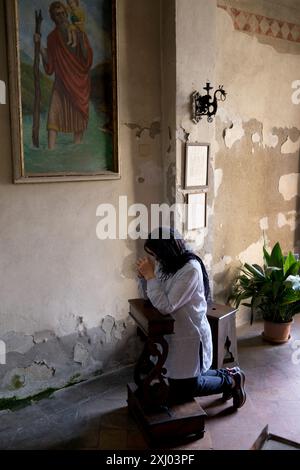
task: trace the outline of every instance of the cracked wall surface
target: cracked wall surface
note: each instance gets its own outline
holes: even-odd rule
[[[225,303],[238,267],[243,262],[261,262],[261,251],[264,240],[272,244],[279,240],[285,250],[300,250],[298,196],[299,190],[300,106],[292,103],[293,83],[300,78],[299,54],[300,44],[295,39],[280,37],[246,28],[235,24],[233,7],[250,13],[249,22],[256,15],[285,23],[300,24],[298,2],[290,0],[289,5],[280,0],[162,0],[121,0],[118,7],[120,148],[121,176],[120,181],[16,186],[11,183],[12,177],[9,104],[0,105],[1,160],[0,167],[0,337],[7,349],[7,363],[0,365],[0,397],[29,396],[49,387],[57,388],[136,360],[140,345],[128,316],[128,299],[138,296],[134,266],[137,256],[143,254],[143,242],[128,240],[98,240],[96,236],[96,207],[103,202],[111,202],[118,208],[119,196],[126,195],[129,203],[187,202],[184,190],[185,149],[187,142],[210,143],[207,205],[207,226],[203,229],[187,231],[182,214],[178,214],[178,227],[191,245],[202,257],[208,269],[215,300]],[[208,80],[215,89],[221,83],[228,94],[226,100],[219,106],[216,118],[209,124],[205,118],[195,125],[191,120],[190,95],[196,90],[200,92]],[[0,77],[7,83],[7,60],[5,47],[0,50]],[[3,0],[0,0],[0,41],[5,45]]]
[[[300,129],[300,105],[293,104],[294,82],[300,78],[299,56],[300,44],[300,5],[294,0],[289,2],[262,0],[221,0],[208,2],[178,0],[176,4],[176,84],[176,157],[173,164],[176,169],[176,202],[187,201],[184,191],[185,147],[187,142],[210,143],[210,151],[207,202],[207,226],[203,229],[186,232],[184,223],[178,228],[183,228],[186,239],[203,258],[209,272],[214,300],[226,303],[238,268],[244,261],[262,263],[262,247],[265,240],[271,245],[279,240],[284,250],[299,251],[298,216]],[[227,93],[226,101],[219,103],[216,118],[209,125],[204,117],[196,126],[192,121],[189,97],[195,90],[201,92],[207,81],[215,88],[221,83]],[[240,309],[238,323],[248,318],[248,314]],[[279,26],[278,37],[274,37],[274,30]],[[291,32],[286,33],[285,27],[291,27]],[[192,40],[196,35],[199,41]]]
[[[84,380],[94,375],[100,375],[104,372],[135,362],[141,350],[141,344],[135,334],[136,328],[132,319],[128,316],[123,320],[117,320],[108,315],[101,320],[99,326],[90,329],[84,328],[78,328],[73,334],[57,337],[53,331],[46,331],[27,335],[11,331],[0,336],[6,345],[6,363],[0,366],[0,399],[16,397],[20,399],[35,395],[49,388],[56,389]]]
[[[300,67],[298,57],[300,50],[300,43],[293,43],[292,47],[282,38],[265,37],[262,42],[260,35],[238,29],[227,11],[222,8],[217,8],[217,42],[218,46],[216,75],[218,82],[223,83],[228,93],[227,100],[217,118],[215,139],[218,147],[215,162],[216,167],[222,171],[222,180],[218,187],[214,208],[214,250],[213,257],[214,291],[216,300],[223,301],[227,299],[238,268],[243,262],[262,263],[262,247],[265,239],[270,246],[279,240],[285,253],[289,250],[299,252],[298,215],[299,193],[300,107],[292,103],[292,84],[300,75]],[[281,2],[253,2],[218,1],[218,4],[244,9],[250,8],[252,13],[275,17],[287,22],[292,9],[294,22],[300,22],[300,14],[299,5],[290,5],[290,10]]]
[[[104,371],[135,360],[135,330],[127,326],[128,310],[128,299],[138,297],[134,264],[142,246],[127,240],[99,240],[96,236],[96,210],[99,204],[108,202],[119,208],[119,196],[127,195],[129,205],[137,202],[146,204],[163,202],[161,143],[160,15],[160,0],[123,0],[118,3],[118,77],[119,145],[121,172],[121,180],[54,184],[12,185],[12,155],[10,133],[9,103],[0,106],[0,128],[1,144],[0,179],[0,337],[7,337],[9,353],[6,366],[0,365],[1,380],[9,387],[16,387],[19,395],[39,390],[42,383],[55,386],[67,383],[73,374],[86,375],[100,369]],[[7,83],[8,77],[4,15],[4,1],[0,0],[0,78]],[[54,374],[47,369],[46,365],[56,370]]]
[[[208,81],[214,87],[218,85],[215,80],[216,52],[216,1],[194,0],[176,0],[176,93],[173,99],[176,105],[175,113],[176,119],[174,133],[176,140],[175,154],[173,166],[176,170],[175,195],[177,203],[187,203],[188,196],[185,190],[185,161],[186,143],[191,142],[210,143],[208,170],[208,181],[206,227],[195,230],[188,230],[186,217],[183,211],[177,215],[177,227],[183,234],[190,247],[196,251],[205,261],[211,281],[213,242],[214,195],[218,190],[222,180],[221,170],[216,173],[216,186],[214,186],[215,156],[216,146],[214,137],[215,133],[215,121],[208,123],[205,116],[198,124],[193,123],[191,113],[191,94],[196,91],[204,93],[203,88]]]

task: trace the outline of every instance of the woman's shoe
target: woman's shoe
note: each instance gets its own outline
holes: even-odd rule
[[[233,397],[232,390],[234,389],[231,389],[224,392],[223,393],[222,397],[222,401],[225,401],[224,402],[229,400]],[[236,367],[226,369],[229,374],[229,375],[233,375],[235,373],[240,371],[240,368],[238,366],[234,366]]]
[[[246,392],[244,387],[245,381],[245,376],[244,371],[240,370],[235,373],[232,374],[235,382],[235,386],[232,390],[233,403],[233,407],[237,409],[242,407],[245,404],[246,400]]]

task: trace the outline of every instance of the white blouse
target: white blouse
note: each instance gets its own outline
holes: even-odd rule
[[[175,318],[174,327],[174,334],[165,336],[169,346],[169,350],[166,362],[164,366],[167,370],[166,376],[170,378],[177,379],[189,378],[197,376],[202,372],[206,371],[211,367],[212,361],[212,343],[211,330],[206,316],[207,308],[205,297],[202,270],[200,264],[197,260],[191,260],[175,273],[175,274],[165,281],[160,279],[159,274],[159,264],[156,262],[155,273],[156,278],[146,281],[144,279],[140,280],[139,287],[140,292],[145,298],[145,292],[153,306],[159,310],[162,314],[170,314]],[[200,352],[202,345],[202,365]]]

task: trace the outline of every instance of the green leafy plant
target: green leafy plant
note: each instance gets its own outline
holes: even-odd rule
[[[244,264],[234,284],[232,294],[230,297],[233,301],[236,308],[241,304],[251,308],[251,324],[252,324],[256,310],[260,310],[264,320],[278,323],[282,323],[291,321],[294,315],[300,312],[300,278],[299,273],[300,267],[300,263],[290,251],[287,257],[283,256],[280,244],[276,243],[270,255],[264,246],[263,250],[264,262],[263,267],[256,264]],[[242,302],[250,298],[252,302]]]

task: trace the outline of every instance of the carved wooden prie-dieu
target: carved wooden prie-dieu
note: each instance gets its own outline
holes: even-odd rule
[[[136,393],[145,409],[168,405],[169,389],[168,382],[165,377],[166,370],[164,366],[168,353],[168,344],[163,335],[173,334],[174,324],[174,319],[169,315],[163,315],[151,305],[151,303],[142,299],[129,300],[130,306],[130,314],[138,326],[138,333],[144,343],[144,348],[134,370],[134,381],[138,388]]]
[[[172,335],[174,330],[174,318],[170,315],[163,315],[148,302],[143,299],[129,300],[130,308],[130,314],[138,326],[138,333],[144,342],[144,348],[135,368],[134,375],[135,383],[127,383],[128,393],[128,409],[137,421],[144,435],[151,445],[158,447],[163,444],[189,438],[203,438],[205,425],[204,418],[206,414],[197,401],[193,398],[183,403],[176,402],[170,397],[168,381],[165,376],[166,370],[164,366],[168,353],[168,344],[165,338],[166,335]]]
[[[138,326],[138,333],[144,343],[144,348],[135,368],[134,375],[134,383],[127,384],[128,392],[128,408],[140,425],[142,431],[151,444],[159,445],[167,442],[189,437],[194,439],[203,437],[205,426],[204,420],[206,413],[195,398],[182,402],[175,401],[170,395],[168,381],[165,375],[167,371],[164,366],[168,353],[168,345],[165,336],[174,334],[174,318],[170,315],[164,315],[154,308],[150,302],[143,299],[129,300],[130,310],[130,315]],[[213,303],[209,303],[207,313],[207,317],[211,327],[213,344],[213,368],[225,367],[237,363],[237,354],[235,324],[235,311],[230,307]]]

